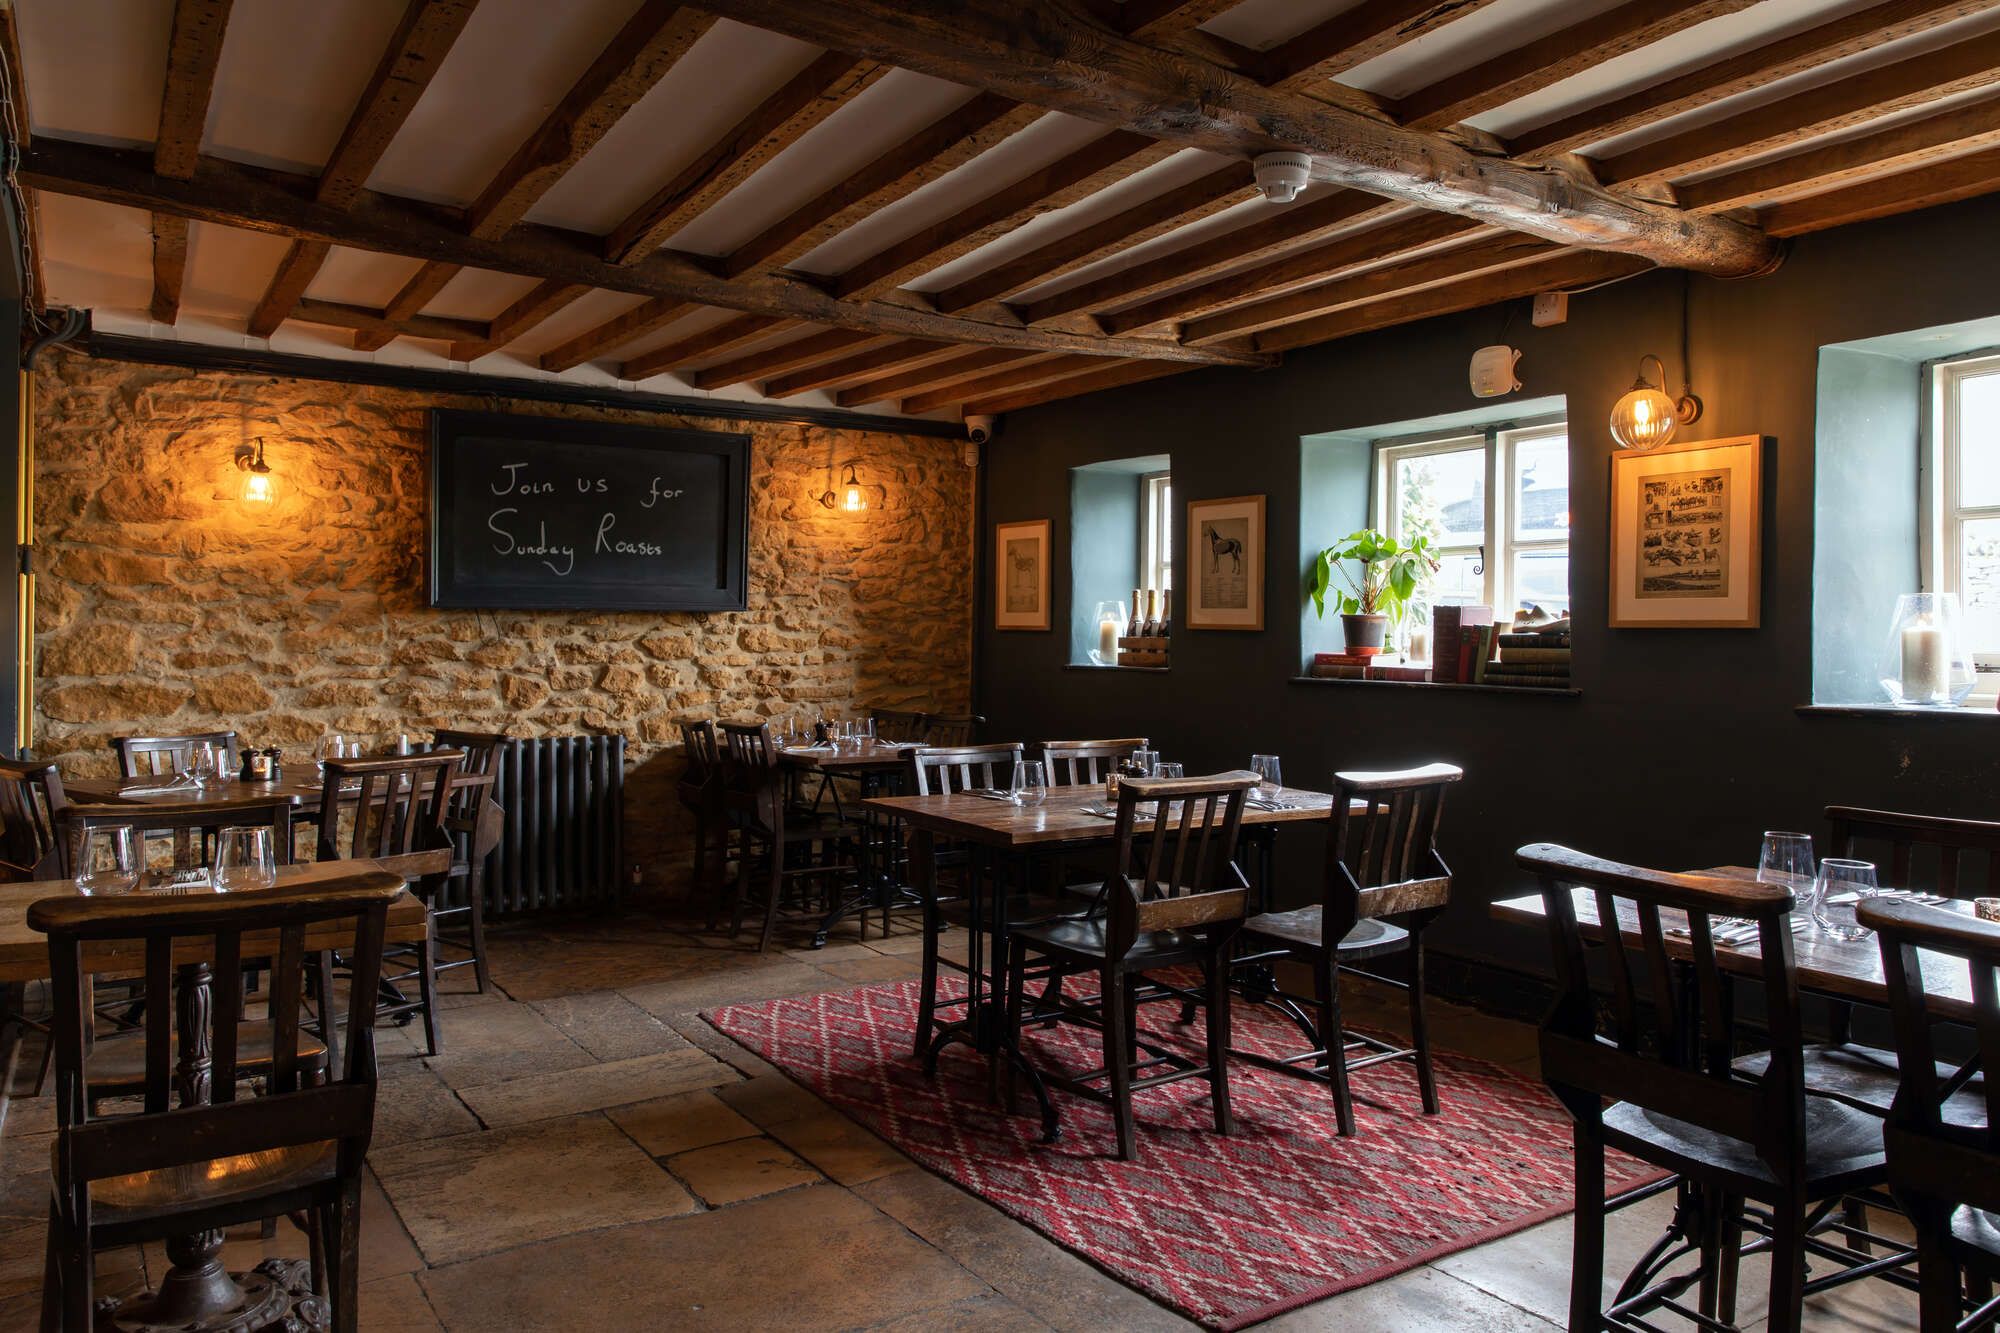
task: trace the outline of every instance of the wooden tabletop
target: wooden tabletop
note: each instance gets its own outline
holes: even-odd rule
[[[1872,934],[1857,941],[1839,940],[1821,933],[1808,919],[1792,937],[1800,989],[1886,1009],[1889,1002],[1877,941]],[[1922,950],[1924,984],[1940,1017],[1969,1022],[1974,1014],[1969,972],[1964,962]],[[1761,974],[1761,954],[1756,940],[1738,946],[1716,941],[1717,964],[1726,972],[1755,976]],[[1489,911],[1497,919],[1542,925],[1547,919],[1541,895],[1528,895],[1495,902]],[[1586,938],[1602,938],[1593,890],[1572,889],[1578,926]],[[1622,899],[1618,904],[1622,934],[1636,946],[1642,943],[1636,912]],[[1755,881],[1754,869],[1728,865],[1692,873]],[[1669,934],[1664,939],[1670,956],[1692,958],[1691,940]],[[1661,908],[1663,928],[1686,924],[1683,912]],[[1971,903],[1960,901],[1944,904],[1942,909],[1972,916]]]
[[[1108,840],[1116,824],[1114,819],[1084,812],[1084,806],[1106,806],[1103,787],[1094,785],[1050,788],[1043,804],[1026,806],[960,793],[947,795],[876,797],[862,803],[866,807],[896,816],[911,827],[947,837],[1008,849]],[[1329,794],[1285,787],[1282,798],[1292,809],[1268,810],[1246,805],[1243,815],[1244,826],[1265,826],[1328,820],[1333,799]],[[1358,801],[1354,807],[1359,812],[1366,807]]]
[[[779,747],[780,762],[793,766],[828,771],[847,771],[899,769],[907,764],[909,753],[920,746],[877,741],[870,739],[856,745],[851,742],[836,750],[828,746]]]
[[[66,879],[0,884],[0,983],[36,980],[49,976],[46,936],[28,927],[26,916],[29,905],[44,898],[76,895],[74,882]],[[382,868],[405,874],[402,857],[393,865],[370,860],[328,861],[281,867],[277,871],[279,885],[307,884],[367,869]],[[405,891],[388,908],[385,938],[392,943],[421,942],[426,936],[426,913],[422,901]],[[130,971],[143,964],[143,943],[136,941],[102,941],[86,945],[85,968],[91,972]],[[352,946],[353,932],[328,924],[309,927],[304,948],[309,953]],[[257,948],[268,944],[268,953],[276,952],[276,935],[245,935],[243,950],[245,957],[257,956]],[[207,954],[198,941],[189,941],[188,948],[176,950],[175,962],[206,962]],[[240,890],[237,894],[252,894],[259,890]]]

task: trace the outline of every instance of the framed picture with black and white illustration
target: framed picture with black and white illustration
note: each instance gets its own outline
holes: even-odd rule
[[[995,628],[1003,630],[1048,630],[1050,626],[1050,521],[1045,519],[1002,524],[996,526],[995,565]]]

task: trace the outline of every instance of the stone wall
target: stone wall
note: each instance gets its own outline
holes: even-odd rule
[[[621,731],[628,740],[626,847],[648,885],[678,884],[688,828],[670,787],[681,766],[677,720],[851,711],[873,703],[962,711],[968,704],[974,475],[950,440],[755,422],[736,423],[123,363],[58,352],[38,369],[35,395],[38,649],[34,752],[79,775],[110,772],[112,735],[235,728],[246,741],[306,754],[324,732],[379,739],[447,726],[531,736]],[[750,607],[742,613],[439,612],[426,606],[427,417],[434,406],[751,433]],[[263,435],[278,494],[266,513],[242,504],[235,446]],[[870,506],[858,516],[821,507],[830,465],[856,458]]]

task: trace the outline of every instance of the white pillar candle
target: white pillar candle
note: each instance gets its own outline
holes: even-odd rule
[[[1918,617],[1903,630],[1901,648],[1901,690],[1905,701],[1924,703],[1946,702],[1949,698],[1948,679],[1949,668],[1944,631],[1928,617]]]
[[[1411,629],[1408,639],[1408,659],[1413,662],[1426,662],[1430,660],[1429,652],[1428,629],[1423,626],[1416,626]]]
[[[1123,628],[1122,624],[1114,618],[1107,617],[1100,621],[1099,630],[1099,654],[1108,664],[1116,661],[1118,650],[1118,640]]]

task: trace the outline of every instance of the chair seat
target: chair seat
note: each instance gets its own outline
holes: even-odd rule
[[[1250,918],[1242,929],[1252,948],[1259,946],[1286,948],[1317,956],[1324,951],[1323,907],[1316,905],[1285,912],[1264,913]],[[1409,932],[1404,928],[1379,918],[1368,918],[1358,922],[1339,943],[1337,950],[1340,960],[1359,960],[1401,951],[1409,945]]]
[[[1644,1160],[1678,1170],[1710,1168],[1776,1188],[1776,1178],[1750,1145],[1627,1102],[1608,1107],[1603,1118],[1608,1143]],[[1805,1098],[1805,1184],[1808,1198],[1821,1198],[1881,1179],[1884,1162],[1881,1119],[1826,1097]]]
[[[1983,1262],[1980,1266],[1987,1269],[2000,1264],[2000,1215],[1967,1206],[1960,1206],[1953,1212],[1950,1222],[1952,1242]]]
[[[1052,921],[1023,927],[1014,932],[1015,937],[1027,941],[1030,947],[1040,952],[1090,960],[1102,960],[1107,954],[1105,919],[1094,917],[1089,919]],[[1173,931],[1141,933],[1124,960],[1130,967],[1145,968],[1199,961],[1206,947],[1199,939]]]
[[[90,1189],[93,1224],[129,1223],[258,1198],[334,1180],[338,1166],[338,1144],[332,1140],[121,1175],[93,1182]]]
[[[1880,1117],[1887,1117],[1900,1079],[1895,1052],[1851,1044],[1813,1046],[1806,1048],[1803,1075],[1807,1093],[1830,1098]],[[1940,1108],[1946,1124],[1971,1128],[1984,1128],[1986,1121],[1982,1075],[1976,1075]],[[1761,1076],[1768,1067],[1769,1052],[1760,1052],[1734,1060],[1731,1067],[1749,1076]],[[1955,1072],[1954,1067],[1940,1063],[1937,1068],[1940,1079],[1947,1079]]]
[[[99,1039],[92,1049],[87,1068],[89,1084],[94,1091],[119,1088],[143,1088],[145,1081],[145,1044],[142,1032]],[[252,1020],[238,1025],[237,1077],[261,1077],[269,1072],[272,1062],[273,1036],[268,1020]],[[296,1035],[296,1051],[301,1067],[311,1068],[323,1064],[327,1050],[321,1041],[301,1029]]]
[[[1007,907],[1007,919],[1010,924],[1030,925],[1052,917],[1077,915],[1088,903],[1071,897],[1035,894],[1011,897]],[[982,899],[977,921],[973,919],[971,899],[959,897],[939,900],[938,907],[940,918],[954,926],[985,930],[991,919],[991,906]]]

